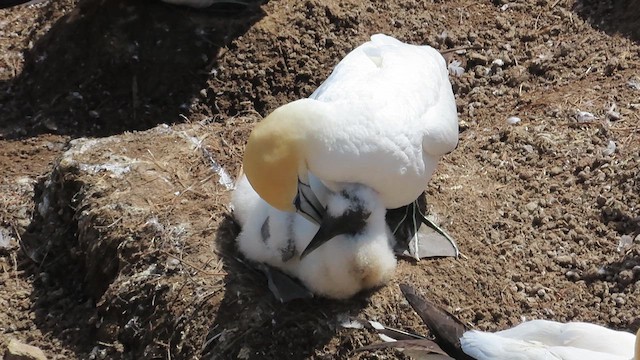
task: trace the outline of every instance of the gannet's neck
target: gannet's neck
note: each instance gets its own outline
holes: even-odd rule
[[[255,126],[250,136],[246,146],[243,164],[243,169],[252,186],[261,197],[272,206],[283,211],[295,211],[293,203],[297,193],[298,180],[308,181],[306,158],[308,150],[307,143],[309,137],[324,120],[324,104],[312,99],[301,99],[280,107]]]

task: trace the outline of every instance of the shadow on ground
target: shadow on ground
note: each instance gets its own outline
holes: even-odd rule
[[[229,216],[220,225],[216,241],[217,251],[223,258],[227,275],[225,279],[225,295],[220,304],[203,350],[202,359],[213,359],[242,358],[249,359],[304,359],[312,357],[318,353],[322,353],[329,357],[347,357],[353,349],[347,342],[340,349],[341,354],[327,354],[323,349],[340,330],[339,320],[341,316],[358,314],[371,300],[370,294],[361,294],[347,301],[336,301],[320,298],[308,300],[295,300],[281,305],[268,290],[266,277],[245,263],[235,247],[234,240],[240,229]]]
[[[611,35],[618,34],[629,38],[637,42],[640,41],[640,0],[578,0],[574,6],[574,10],[594,27]]]
[[[26,52],[24,71],[10,81],[0,84],[0,132],[6,138],[23,138],[46,132],[50,132],[74,136],[106,136],[124,131],[148,129],[157,124],[182,122],[192,107],[197,107],[200,100],[215,104],[215,84],[207,87],[207,82],[217,70],[217,62],[225,46],[244,33],[265,14],[257,3],[243,7],[223,6],[202,11],[165,4],[158,1],[88,0],[79,2],[76,8],[58,21]]]

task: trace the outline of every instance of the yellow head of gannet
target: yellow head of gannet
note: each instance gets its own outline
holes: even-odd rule
[[[296,210],[313,222],[320,223],[322,217],[323,207],[309,186],[306,161],[307,151],[306,143],[309,132],[313,131],[313,123],[322,118],[321,109],[323,105],[313,99],[303,99],[282,106],[277,109],[266,118],[255,126],[246,145],[243,163],[243,169],[251,185],[255,190],[265,201],[278,210],[291,212]]]
[[[346,212],[337,216],[327,213],[325,208],[318,199],[311,188],[306,160],[308,148],[309,133],[317,129],[318,124],[327,124],[322,119],[323,104],[313,99],[303,99],[284,105],[277,109],[254,128],[246,147],[243,168],[249,182],[254,189],[268,204],[281,211],[297,212],[309,220],[321,226],[307,247],[299,256],[303,258],[314,250],[336,236],[343,234],[355,234],[365,226],[368,215],[365,211]],[[341,196],[349,197],[349,190],[345,190]],[[354,188],[345,183],[345,189]]]
[[[243,162],[243,169],[252,186],[261,197],[272,206],[282,211],[295,211],[293,204],[294,199],[297,194],[297,185],[298,174],[304,171],[304,142],[305,136],[304,122],[296,124],[294,120],[295,113],[290,110],[291,106],[284,106],[275,111],[262,121],[253,129],[246,146]]]

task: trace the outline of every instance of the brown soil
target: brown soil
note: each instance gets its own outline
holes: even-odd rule
[[[498,330],[531,318],[589,321],[630,332],[640,328],[640,59],[638,1],[490,1],[274,1],[245,7],[229,6],[199,12],[154,1],[50,1],[0,12],[0,355],[12,337],[41,348],[51,358],[107,359],[281,358],[391,358],[403,355],[392,352],[354,353],[353,349],[378,340],[369,331],[340,328],[343,317],[355,316],[422,333],[427,331],[402,297],[396,284],[406,281],[477,329]],[[342,303],[321,299],[280,304],[271,297],[263,277],[244,263],[232,244],[238,229],[228,213],[229,193],[212,170],[213,160],[233,176],[238,171],[243,145],[253,123],[279,105],[310,94],[349,50],[378,31],[441,49],[472,45],[481,48],[455,54],[467,71],[460,77],[452,77],[461,123],[460,147],[445,158],[428,188],[429,205],[457,241],[465,257],[415,262],[402,260],[392,284]],[[577,121],[578,110],[593,113],[593,120]],[[123,174],[104,166],[131,166]],[[522,119],[516,126],[505,122],[512,115]]]

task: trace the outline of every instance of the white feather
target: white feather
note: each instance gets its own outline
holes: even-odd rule
[[[502,359],[525,360],[560,359],[565,360],[628,360],[633,358],[634,354],[635,335],[625,332],[612,330],[594,324],[575,322],[566,324],[544,320],[533,320],[521,324],[513,328],[495,333],[490,333],[478,331],[469,331],[464,333],[461,339],[462,348],[465,353],[479,360]]]

